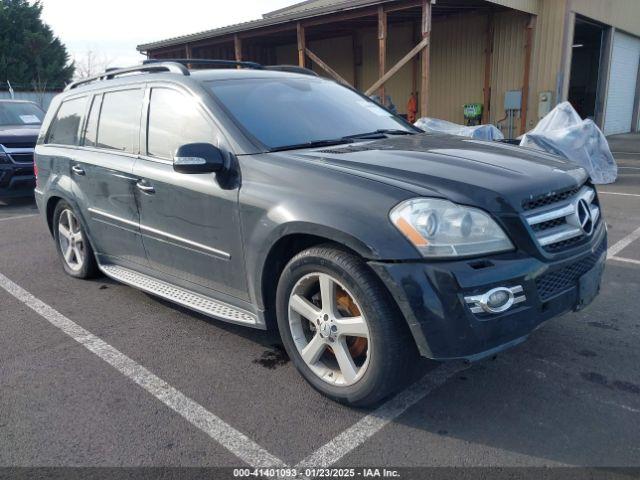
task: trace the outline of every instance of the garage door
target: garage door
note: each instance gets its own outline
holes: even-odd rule
[[[640,60],[640,39],[617,31],[614,36],[610,74],[609,89],[607,98],[605,122],[605,135],[631,132],[637,79]]]

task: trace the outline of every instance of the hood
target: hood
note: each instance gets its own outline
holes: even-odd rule
[[[577,166],[559,157],[539,151],[505,144],[437,134],[417,134],[349,145],[312,150],[289,152],[284,153],[323,163],[327,166],[395,185],[419,195],[431,195],[447,198],[457,203],[477,206],[489,211],[511,213],[522,211],[523,201],[551,193],[573,188],[584,182],[583,174],[576,170]]]
[[[18,145],[23,146],[21,147],[35,146],[40,130],[40,125],[35,126],[33,125],[26,125],[22,126],[18,125],[10,125],[8,126],[0,126],[0,144],[7,146]]]

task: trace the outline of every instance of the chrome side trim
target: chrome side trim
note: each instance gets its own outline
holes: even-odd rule
[[[90,213],[122,223],[139,229],[139,223],[125,219],[91,207],[87,209]],[[94,220],[99,220],[98,218]]]
[[[232,257],[229,253],[192,241],[186,239],[182,237],[177,236],[140,224],[140,231],[154,234],[165,238],[174,242],[178,242],[183,243],[191,247],[199,249],[218,257],[221,257],[228,260]],[[150,238],[155,238],[151,235],[144,235]]]
[[[181,305],[208,316],[234,323],[257,327],[262,325],[257,315],[245,310],[214,299],[168,283],[118,265],[106,264],[108,265],[99,265],[100,270],[109,277],[120,282]]]
[[[168,233],[151,227],[128,220],[122,218],[94,208],[89,208],[88,211],[93,214],[121,223],[125,225],[134,227],[140,230],[143,236],[160,241],[165,241],[181,248],[185,248],[191,250],[202,251],[207,254],[227,260],[232,259],[229,253],[174,235]],[[110,222],[105,222],[97,217],[93,220],[111,224]],[[118,224],[113,226],[122,228]],[[163,238],[156,238],[156,236],[161,237]]]

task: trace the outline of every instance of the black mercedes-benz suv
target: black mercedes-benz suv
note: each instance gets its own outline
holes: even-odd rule
[[[356,91],[302,69],[192,60],[154,63],[107,73],[72,85],[52,103],[36,147],[37,203],[54,237],[65,272],[86,279],[99,273],[218,319],[263,329],[276,324],[287,352],[306,381],[329,397],[355,406],[378,402],[401,385],[419,354],[434,359],[480,359],[520,343],[545,320],[587,306],[598,293],[608,243],[596,190],[584,170],[558,157],[505,144],[423,133]],[[223,68],[189,70],[206,63]]]
[[[36,104],[32,102],[15,100],[0,100],[0,200],[17,197],[32,196],[35,184],[34,169],[34,149],[42,121],[45,115],[42,109]]]

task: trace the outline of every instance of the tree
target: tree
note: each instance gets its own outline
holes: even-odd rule
[[[78,80],[88,78],[103,73],[106,69],[110,67],[114,60],[101,53],[97,53],[88,49],[84,55],[74,58],[75,72],[75,76],[74,78]]]
[[[72,79],[75,68],[64,45],[53,33],[50,27],[41,20],[42,6],[39,0],[31,4],[26,0],[0,0],[0,83],[5,83],[8,79],[14,86],[30,87],[38,91],[54,88],[61,88]]]

